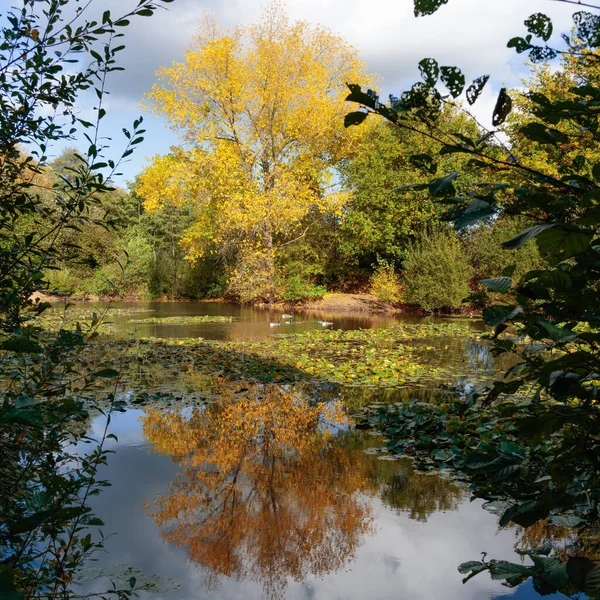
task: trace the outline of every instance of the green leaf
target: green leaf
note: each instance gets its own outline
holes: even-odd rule
[[[595,565],[588,573],[586,579],[584,588],[584,592],[588,595],[595,595],[600,594],[600,565]]]
[[[353,125],[359,125],[365,121],[368,116],[368,112],[364,111],[357,111],[346,114],[344,118],[344,126],[349,127]]]
[[[559,327],[547,321],[541,320],[540,319],[539,323],[553,340],[560,342],[564,342],[571,341],[577,338],[577,334],[571,330],[566,328]]]
[[[496,560],[494,561],[490,561],[489,566],[490,576],[495,580],[506,580],[509,585],[513,585],[528,577],[533,573],[527,567],[501,560]]]
[[[495,327],[513,319],[518,315],[524,311],[520,306],[492,306],[484,309],[483,314],[484,323],[491,327]]]
[[[36,342],[24,336],[17,336],[4,341],[0,345],[0,349],[7,351],[21,353],[39,353],[43,352],[43,348]]]
[[[485,570],[486,565],[480,561],[469,561],[460,564],[458,568],[459,573],[465,574],[469,572],[474,569],[476,569],[482,566]]]
[[[568,136],[557,130],[540,123],[530,123],[520,128],[519,132],[528,139],[539,143],[556,145],[559,143],[564,143],[568,141]]]
[[[16,572],[13,567],[6,564],[0,564],[0,597],[4,600],[21,600],[24,598],[24,594],[16,590],[15,580]]]
[[[507,45],[507,47],[516,49],[517,53],[522,53],[528,50],[532,47],[530,43],[527,42],[524,38],[520,37],[515,37],[510,39]]]
[[[350,93],[345,99],[346,101],[358,103],[375,110],[377,102],[376,98],[362,91],[361,86],[354,84],[348,84],[348,88],[350,89]]]
[[[565,259],[573,257],[587,250],[594,236],[588,233],[566,229],[556,226],[555,227],[546,229],[537,236],[537,242],[540,252],[559,255],[561,259]]]
[[[438,64],[436,60],[432,58],[425,58],[420,61],[418,65],[422,77],[426,84],[433,87],[437,82],[439,75],[439,68]]]
[[[438,168],[437,164],[432,157],[428,154],[417,154],[409,157],[409,161],[413,166],[430,174],[435,174]]]
[[[592,174],[595,180],[599,182],[600,182],[600,163],[596,163],[593,167],[592,170]]]
[[[594,563],[590,560],[584,557],[569,557],[567,564],[567,573],[570,579],[579,589],[583,589],[589,573],[594,567]]]
[[[512,109],[512,100],[507,92],[506,88],[502,88],[499,93],[497,101],[493,112],[492,123],[494,127],[498,126],[504,122]]]
[[[474,104],[482,92],[490,77],[489,75],[484,75],[474,80],[468,88],[466,92],[466,97],[469,104],[472,105]]]
[[[505,248],[519,248],[529,240],[536,236],[547,229],[554,227],[554,225],[550,224],[543,224],[531,227],[525,230],[510,240],[503,242],[502,246]]]
[[[589,46],[596,47],[600,46],[600,16],[584,11],[580,11],[573,14],[573,20],[575,24],[576,37],[588,44]]]
[[[119,372],[114,369],[110,368],[106,368],[93,373],[93,377],[108,378],[112,378],[117,377],[119,376]]]
[[[428,189],[429,186],[426,184],[408,184],[406,185],[400,186],[393,188],[392,192],[398,192],[410,190],[420,191],[423,190]]]
[[[429,187],[429,191],[431,195],[436,196],[448,195],[450,194],[454,195],[455,191],[453,183],[458,177],[458,172],[454,172],[442,177],[434,180],[430,182]]]
[[[479,281],[484,285],[490,290],[494,292],[502,293],[506,293],[510,288],[512,284],[512,281],[510,277],[506,277],[502,276],[504,277],[499,277],[490,279],[486,279]]]
[[[541,38],[545,41],[548,41],[552,35],[553,27],[551,19],[546,15],[542,13],[535,13],[525,20],[525,24],[529,32],[536,36]]]
[[[430,15],[436,12],[440,7],[448,2],[448,0],[414,0],[414,14],[416,17]]]
[[[453,217],[454,227],[459,230],[469,226],[479,221],[490,217],[496,214],[496,210],[494,206],[488,202],[478,199],[474,199],[464,208],[454,213]]]
[[[458,97],[464,89],[465,83],[465,77],[459,68],[444,66],[441,69],[441,80],[448,89],[453,98]]]

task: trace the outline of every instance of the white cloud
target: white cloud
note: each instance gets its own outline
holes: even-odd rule
[[[382,94],[397,93],[419,79],[417,64],[423,57],[433,57],[441,64],[458,65],[465,73],[468,81],[483,74],[491,74],[490,86],[474,110],[487,123],[500,85],[516,86],[525,73],[523,58],[505,46],[509,38],[525,33],[524,19],[534,12],[542,11],[553,18],[556,34],[569,30],[572,24],[571,16],[577,7],[540,0],[451,0],[434,15],[417,19],[413,15],[413,0],[287,0],[287,9],[290,17],[324,25],[344,37],[359,50],[370,71],[379,73],[383,77]],[[185,49],[196,29],[204,11],[213,11],[226,27],[259,19],[267,0],[175,0],[153,17],[136,19],[124,30],[127,49],[120,54],[120,61],[127,71],[111,75],[110,83],[112,111],[105,120],[110,135],[118,137],[125,122],[135,118],[142,95],[151,89],[158,68],[183,59]],[[145,156],[166,152],[175,139],[159,119],[150,125],[149,132],[153,135],[145,143],[139,158],[131,162],[125,177],[131,179],[142,164],[142,152]],[[114,15],[127,11],[137,4],[137,0],[107,0],[93,3],[95,11],[111,10]]]

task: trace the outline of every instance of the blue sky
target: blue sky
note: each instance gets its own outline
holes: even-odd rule
[[[412,12],[412,0],[288,0],[286,4],[289,17],[325,25],[358,48],[369,70],[381,74],[383,95],[397,92],[419,79],[417,64],[422,57],[434,57],[442,64],[456,65],[463,69],[468,80],[489,72],[492,80],[474,110],[483,123],[489,123],[497,92],[502,85],[515,86],[526,73],[522,57],[505,47],[507,40],[526,31],[522,21],[534,12],[542,11],[553,18],[556,34],[569,30],[572,24],[571,16],[577,7],[550,0],[451,0],[433,16],[416,19]],[[130,126],[134,119],[143,114],[147,131],[145,141],[122,167],[123,175],[116,182],[121,185],[134,178],[152,156],[168,152],[170,146],[177,143],[177,136],[166,128],[163,121],[143,112],[139,107],[143,94],[151,89],[157,68],[182,60],[186,46],[193,35],[204,11],[214,12],[222,23],[228,26],[257,20],[265,4],[264,0],[175,0],[152,18],[140,18],[125,29],[127,49],[119,55],[126,72],[113,74],[109,82],[110,96],[105,106],[108,114],[103,121],[103,135],[111,137],[115,155],[124,143],[122,128]],[[99,11],[109,8],[116,15],[131,8],[137,0],[95,0],[92,9]],[[93,98],[82,96],[80,107],[83,115],[93,107]],[[3,15],[11,2],[0,0],[0,8]],[[62,148],[56,147],[53,153],[58,154]]]

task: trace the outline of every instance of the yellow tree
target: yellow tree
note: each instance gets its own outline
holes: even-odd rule
[[[579,50],[570,49],[562,55],[559,69],[555,63],[532,64],[530,79],[522,81],[528,93],[513,90],[512,94],[518,110],[513,112],[507,126],[513,150],[519,157],[524,165],[558,178],[568,172],[590,177],[594,165],[600,162],[600,150],[594,136],[599,124],[597,114],[588,110],[581,97],[575,92],[575,88],[586,85],[597,87],[600,83],[600,50]],[[585,121],[563,119],[553,125],[553,132],[548,133],[539,114],[539,107],[531,100],[531,95],[536,95],[536,101],[545,96],[549,102],[565,102],[565,110],[573,110],[569,103],[580,103],[582,116],[587,114]],[[527,137],[517,131],[524,126],[531,128]],[[555,136],[552,144],[547,144],[549,135]]]
[[[187,51],[185,61],[157,71],[159,82],[147,96],[152,112],[165,116],[170,127],[182,134],[183,144],[167,155],[156,157],[142,175],[139,191],[148,209],[160,209],[169,203],[178,204],[191,199],[196,207],[196,223],[183,235],[182,244],[192,262],[209,252],[220,252],[231,268],[230,289],[244,300],[273,297],[277,250],[305,233],[309,216],[327,211],[339,212],[347,197],[338,187],[334,169],[340,159],[350,154],[363,128],[344,128],[346,82],[374,83],[367,75],[355,49],[327,29],[302,22],[290,22],[279,2],[271,3],[257,24],[224,30],[209,15],[204,18],[199,33]]]

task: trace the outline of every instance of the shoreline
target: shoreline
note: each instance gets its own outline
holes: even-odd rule
[[[286,310],[293,310],[301,312],[346,313],[370,315],[378,315],[387,314],[392,315],[407,314],[417,316],[437,316],[463,318],[481,318],[481,310],[468,307],[458,311],[430,313],[417,306],[383,301],[371,294],[361,293],[347,293],[329,292],[321,299],[312,301],[295,303],[291,302],[255,303],[248,305],[265,309]],[[239,306],[244,304],[234,300],[223,298],[193,299],[187,298],[151,298],[136,296],[113,297],[90,295],[85,297],[80,296],[49,295],[37,292],[30,297],[35,302],[163,302],[200,303],[208,304],[219,303],[227,303]]]

